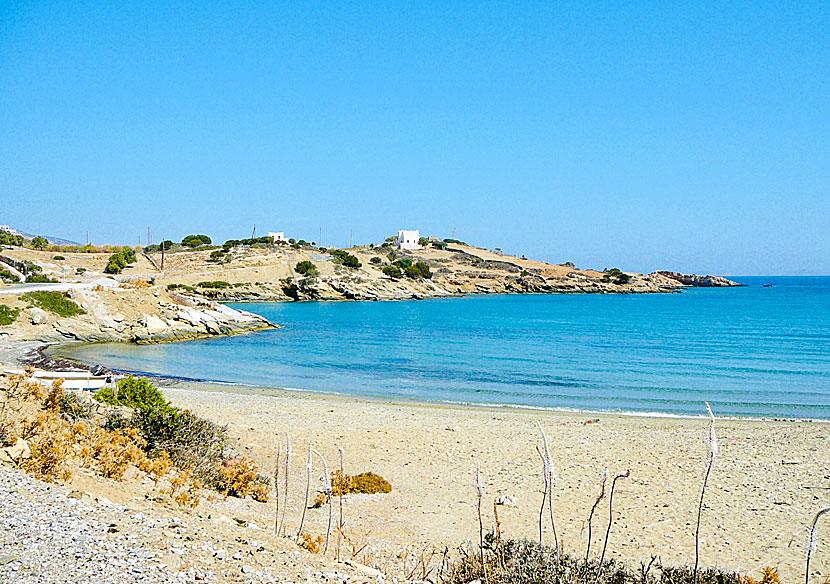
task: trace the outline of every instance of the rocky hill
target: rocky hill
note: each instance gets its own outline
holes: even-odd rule
[[[274,326],[260,317],[222,305],[222,301],[386,300],[430,298],[470,294],[514,293],[654,293],[671,291],[683,284],[670,278],[614,271],[602,272],[508,256],[457,243],[442,249],[432,248],[404,251],[387,247],[323,250],[307,246],[241,245],[223,250],[214,248],[165,254],[163,262],[160,253],[141,254],[119,274],[104,274],[113,249],[102,253],[57,252],[8,247],[1,250],[3,266],[13,269],[26,266],[41,278],[55,283],[29,284],[7,284],[0,288],[0,302],[18,313],[14,323],[0,328],[0,335],[17,339],[156,342],[243,332]],[[34,291],[60,292],[79,305],[85,314],[63,317],[38,307],[26,293]]]

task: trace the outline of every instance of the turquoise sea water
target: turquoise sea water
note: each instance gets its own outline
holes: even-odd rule
[[[644,295],[503,295],[397,302],[368,302],[241,304],[236,306],[265,316],[285,328],[240,336],[158,345],[109,344],[81,346],[60,352],[88,363],[102,363],[115,368],[197,379],[387,398],[595,410],[692,414],[705,414],[704,400],[720,415],[830,418],[830,277],[736,278],[747,287],[727,289],[689,289],[680,294]]]

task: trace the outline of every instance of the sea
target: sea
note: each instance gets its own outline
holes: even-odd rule
[[[830,277],[736,277],[742,288],[691,288],[675,294],[488,295],[409,301],[365,302],[240,303],[230,305],[262,315],[283,328],[236,336],[155,345],[97,344],[62,347],[57,353],[91,364],[167,377],[395,400],[675,416],[703,416],[706,402],[720,416],[830,419]]]

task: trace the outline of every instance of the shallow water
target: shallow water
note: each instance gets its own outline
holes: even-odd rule
[[[235,306],[263,315],[285,328],[246,335],[158,345],[101,344],[60,349],[60,353],[90,363],[102,363],[115,368],[196,379],[400,399],[690,415],[705,413],[704,400],[720,415],[830,418],[830,277],[736,278],[747,287],[727,289],[689,289],[680,294],[642,295],[502,295],[399,302],[367,302],[240,304]]]

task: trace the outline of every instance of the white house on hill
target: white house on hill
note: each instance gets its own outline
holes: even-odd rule
[[[421,248],[418,242],[420,238],[418,230],[398,230],[398,245],[400,249],[413,250]]]
[[[286,239],[284,235],[284,232],[268,232],[268,237],[272,237],[274,242],[281,241],[286,241]]]

